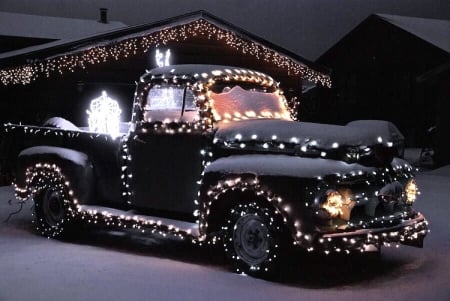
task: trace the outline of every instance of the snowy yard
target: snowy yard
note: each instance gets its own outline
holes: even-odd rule
[[[431,232],[427,237],[423,249],[402,246],[398,249],[383,248],[380,259],[373,256],[357,256],[335,257],[314,256],[292,260],[292,264],[285,272],[285,277],[276,283],[238,275],[229,271],[219,250],[210,247],[204,248],[174,240],[165,240],[155,237],[144,237],[116,232],[90,231],[73,241],[48,240],[35,234],[31,220],[31,203],[27,204],[19,214],[12,216],[8,223],[4,222],[10,213],[18,209],[17,204],[9,205],[7,201],[13,198],[12,187],[0,187],[0,301],[19,300],[328,300],[422,300],[449,301],[450,295],[450,166],[431,172],[418,174],[418,181],[422,194],[416,206],[429,219]]]

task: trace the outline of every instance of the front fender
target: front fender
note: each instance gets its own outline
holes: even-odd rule
[[[275,213],[280,215],[284,223],[285,228],[293,237],[296,235],[295,222],[288,207],[288,202],[284,201],[282,197],[272,192],[266,185],[262,185],[257,178],[249,174],[222,175],[216,174],[205,174],[204,181],[200,193],[199,227],[202,238],[210,235],[214,235],[221,231],[222,227],[226,225],[227,221],[232,209],[241,204],[256,202],[259,205],[270,207],[274,209]]]
[[[375,167],[368,167],[355,163],[351,164],[341,161],[319,158],[307,158],[283,155],[255,154],[237,155],[217,159],[209,164],[205,170],[200,196],[200,232],[205,235],[215,231],[220,230],[220,226],[233,204],[240,200],[239,194],[250,191],[260,199],[271,204],[282,215],[286,226],[295,242],[307,248],[311,245],[311,236],[316,232],[316,220],[314,206],[315,197],[321,187],[338,185],[343,182],[350,183],[366,182],[373,183],[377,182],[377,175],[383,177],[384,172]],[[394,160],[391,170],[398,171],[403,168],[402,161]]]

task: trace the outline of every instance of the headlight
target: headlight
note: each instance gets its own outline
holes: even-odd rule
[[[322,203],[321,208],[325,209],[332,218],[340,218],[345,220],[349,220],[351,211],[355,204],[355,202],[351,200],[351,192],[347,190],[344,190],[340,192],[335,190],[330,190],[326,192],[326,200]]]
[[[420,193],[416,182],[414,179],[411,179],[406,185],[404,190],[406,198],[406,204],[411,205],[413,204],[417,197]]]
[[[348,147],[347,146],[344,160],[348,162],[357,162],[361,159],[369,156],[372,155],[372,148],[363,146],[359,147]]]

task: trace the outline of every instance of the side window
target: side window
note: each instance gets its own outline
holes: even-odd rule
[[[196,120],[196,108],[194,100],[194,95],[192,90],[188,88],[185,91],[185,87],[173,85],[166,84],[168,85],[155,85],[149,90],[144,108],[144,121],[151,122],[159,121],[166,122],[178,121],[189,122]],[[184,109],[183,106],[183,98],[184,100]]]

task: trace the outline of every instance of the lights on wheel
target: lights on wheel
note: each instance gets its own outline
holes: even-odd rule
[[[416,181],[413,179],[411,179],[406,185],[404,190],[406,199],[406,204],[411,205],[414,203],[420,193]]]
[[[326,193],[326,197],[325,201],[321,204],[321,208],[325,210],[329,214],[331,218],[338,218],[349,221],[351,211],[355,205],[357,203],[351,199],[352,193],[348,190],[343,190],[339,191],[335,190],[328,190]]]

